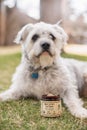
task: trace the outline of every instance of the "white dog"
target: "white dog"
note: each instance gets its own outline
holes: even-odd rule
[[[83,104],[78,94],[78,89],[82,89],[81,88],[84,83],[84,74],[87,75],[87,63],[85,63],[74,60],[65,59],[60,57],[60,54],[61,50],[66,42],[67,38],[67,36],[63,29],[56,24],[54,25],[48,24],[42,22],[35,24],[29,24],[23,27],[16,37],[15,41],[18,45],[20,43],[22,46],[22,52],[23,50],[21,63],[18,67],[15,74],[14,74],[11,87],[6,91],[0,94],[0,99],[1,101],[14,100],[20,99],[22,97],[37,97],[37,99],[41,99],[42,95],[45,94],[51,93],[55,95],[59,94],[68,108],[71,113],[77,117],[83,118],[87,118],[87,110],[82,106]]]

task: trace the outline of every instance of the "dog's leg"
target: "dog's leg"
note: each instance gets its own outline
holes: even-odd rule
[[[21,97],[21,93],[16,90],[16,89],[11,88],[5,91],[0,94],[0,101],[5,101],[12,100],[16,100],[20,98]]]
[[[13,89],[9,89],[5,91],[0,94],[0,101],[5,101],[12,100],[16,100],[20,98],[19,94],[16,93],[18,92],[11,90]]]
[[[81,94],[81,96],[86,97],[87,97],[87,72],[85,73],[84,73],[83,77],[84,83],[82,87]]]
[[[83,108],[83,105],[82,107],[83,103],[79,97],[78,95],[78,91],[75,89],[70,89],[69,91],[68,89],[63,98],[64,103],[65,103],[69,110],[72,114],[73,115],[80,118],[87,118],[87,109]]]

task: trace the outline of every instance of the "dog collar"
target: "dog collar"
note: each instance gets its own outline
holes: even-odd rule
[[[31,71],[31,75],[30,75],[32,79],[38,79],[39,77],[39,73],[37,73],[41,70],[45,71],[49,69],[47,68],[51,68],[50,67],[46,67],[43,69],[42,70],[40,66],[39,68],[34,70],[34,68],[33,67],[29,67],[29,68]]]
[[[46,67],[42,69],[41,67],[40,67],[36,69],[34,69],[34,68],[30,66],[29,69],[31,73],[30,75],[32,79],[38,79],[39,77],[39,71],[42,70],[44,72],[48,70],[48,69],[52,67]],[[55,68],[54,67],[54,69],[55,69]]]

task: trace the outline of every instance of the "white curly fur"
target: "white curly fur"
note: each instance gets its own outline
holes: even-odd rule
[[[87,118],[87,110],[82,107],[83,103],[79,97],[78,92],[78,88],[79,90],[82,86],[84,82],[83,81],[83,77],[87,63],[81,62],[71,59],[72,60],[61,58],[60,54],[61,50],[66,42],[67,38],[67,36],[63,29],[56,24],[54,25],[48,24],[41,22],[40,23],[34,24],[29,24],[22,28],[22,29],[18,34],[15,40],[16,43],[21,43],[22,45],[22,59],[20,64],[17,68],[12,80],[12,84],[10,88],[6,91],[0,94],[0,97],[1,101],[14,100],[20,99],[22,97],[35,97],[39,99],[41,99],[42,95],[45,94],[51,93],[55,95],[59,94],[68,108],[71,113],[77,117],[82,118]],[[51,58],[53,58],[53,62],[51,65],[45,66],[45,68],[41,67],[39,55],[43,53],[42,51],[42,47],[40,46],[44,43],[49,43],[50,47],[49,51],[51,54]],[[31,75],[36,70],[39,76],[37,79],[32,78]],[[37,33],[40,36],[34,41],[32,40],[32,36]],[[52,35],[54,35],[55,39],[55,40],[52,39]]]

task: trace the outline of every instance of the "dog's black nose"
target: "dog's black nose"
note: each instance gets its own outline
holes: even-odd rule
[[[50,44],[46,42],[41,45],[44,50],[48,50],[50,46]]]

